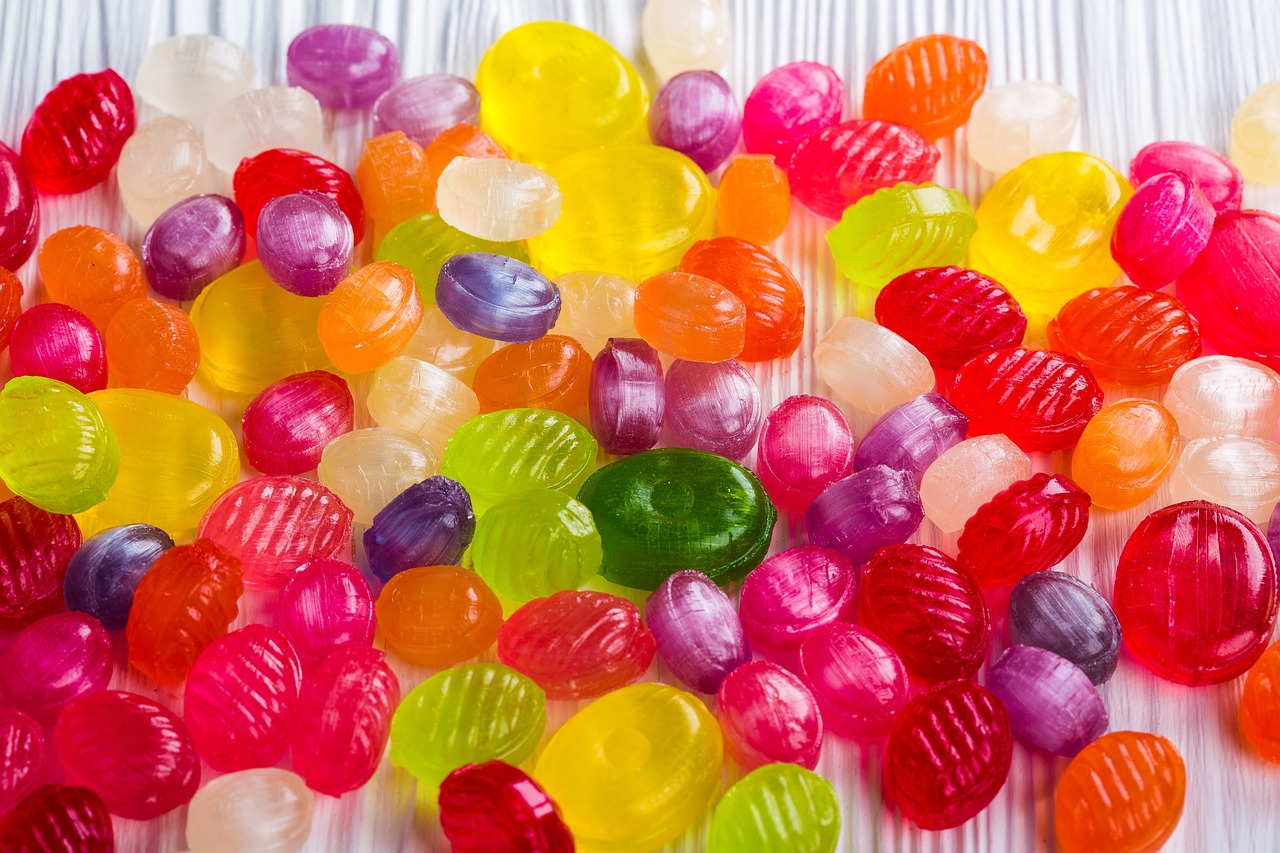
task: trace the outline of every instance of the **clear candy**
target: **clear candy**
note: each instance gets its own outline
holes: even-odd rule
[[[234,172],[243,159],[273,148],[294,148],[309,151],[324,150],[323,119],[321,106],[315,97],[301,88],[290,86],[269,86],[243,93],[212,108],[204,120],[206,155],[213,165],[227,174]]]
[[[164,117],[140,126],[123,147],[117,167],[116,176],[122,201],[127,211],[140,226],[149,227],[159,215],[181,200],[205,192],[211,183],[210,168],[205,158],[203,141],[198,130],[190,123],[180,118]]]
[[[146,51],[138,68],[135,85],[141,99],[167,113],[198,124],[218,106],[249,91],[255,77],[255,65],[252,55],[242,47],[217,36],[202,34],[176,36],[156,43]]]
[[[535,166],[506,159],[458,157],[450,162],[439,175],[436,191],[436,202],[441,220],[466,234],[492,242],[512,242],[526,239],[545,233],[560,216],[561,194],[555,179]]]
[[[1050,82],[1028,80],[1011,82],[989,88],[981,94],[973,105],[966,128],[966,137],[970,157],[981,166],[997,174],[1003,174],[1027,160],[1045,154],[1068,149],[1078,121],[1079,110],[1076,97],[1064,88]]]

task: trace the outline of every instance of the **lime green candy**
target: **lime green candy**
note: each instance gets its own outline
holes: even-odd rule
[[[523,602],[564,590],[577,589],[599,571],[602,557],[601,541],[590,512],[584,505],[561,492],[540,488],[507,498],[492,506],[478,521],[470,551],[474,569],[499,594],[514,601]]]
[[[794,764],[777,763],[763,766],[751,772],[731,787],[717,806],[712,819],[707,847],[708,853],[762,853],[784,850],[794,853],[829,853],[836,848],[841,826],[839,807],[834,787],[827,779]]]
[[[394,262],[412,271],[422,301],[427,304],[435,304],[435,290],[440,271],[445,262],[455,254],[483,252],[508,256],[527,263],[529,257],[519,242],[492,242],[469,235],[449,225],[436,214],[424,213],[399,223],[386,234],[377,250],[376,260]]]
[[[116,436],[94,401],[71,386],[55,380],[37,376],[11,378],[0,391],[0,476],[13,492],[46,511],[68,514],[84,511],[103,501],[118,476],[121,455]]]
[[[501,664],[473,664],[453,667],[426,680],[404,697],[392,718],[390,737],[390,760],[427,785],[438,785],[450,772],[465,764],[497,759],[516,765],[531,755],[541,738],[546,724],[545,693],[531,679]]]

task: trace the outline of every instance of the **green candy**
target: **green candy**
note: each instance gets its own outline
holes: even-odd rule
[[[577,497],[591,511],[602,540],[604,552],[601,575],[622,586],[652,590],[674,571],[698,569],[720,585],[743,577],[762,560],[768,550],[777,513],[757,477],[747,469],[723,457],[696,449],[670,448],[646,451],[619,460],[600,469],[584,483]]]
[[[497,593],[514,601],[523,602],[564,590],[577,589],[599,571],[602,558],[601,542],[590,512],[584,505],[561,492],[541,488],[506,498],[493,506],[478,520],[470,551],[473,568]]]
[[[707,847],[708,853],[768,853],[783,850],[793,853],[831,853],[837,846],[841,824],[839,807],[834,787],[827,779],[789,762],[764,765],[746,775],[729,789],[716,807],[711,823]]]
[[[435,290],[440,271],[445,262],[456,254],[483,252],[508,256],[527,263],[529,257],[519,242],[497,243],[471,236],[447,224],[436,214],[424,213],[397,224],[386,235],[376,251],[376,260],[394,262],[409,269],[412,273],[422,300],[427,304],[435,304]]]
[[[390,756],[393,764],[404,768],[420,782],[437,786],[450,772],[466,764],[500,759],[516,766],[531,755],[543,735],[546,723],[545,693],[531,679],[502,664],[473,664],[452,667],[422,682],[401,701],[392,718],[390,733]]]
[[[66,514],[80,513],[102,502],[117,479],[122,455],[115,434],[92,399],[62,382],[34,375],[13,378],[0,391],[0,475],[11,491],[47,511]]]

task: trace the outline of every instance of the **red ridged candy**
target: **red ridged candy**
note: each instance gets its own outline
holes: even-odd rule
[[[135,117],[133,95],[127,83],[112,69],[90,74],[79,74],[58,83],[36,107],[24,131],[22,139],[22,155],[37,189],[49,193],[77,193],[88,189],[105,179],[118,159],[125,143],[134,131]]]
[[[468,764],[454,771],[441,783],[439,797],[440,823],[454,853],[491,853],[495,851],[517,851],[521,853],[573,853],[575,846],[573,836],[561,817],[555,804],[537,783],[521,770],[501,761],[495,760],[479,764]]]
[[[43,775],[46,753],[46,743],[43,729],[40,723],[20,711],[10,708],[0,709],[0,815],[6,814],[38,785]]]
[[[115,848],[112,822],[102,799],[88,788],[59,785],[47,785],[36,790],[20,802],[0,823],[0,848],[16,853],[112,853]]]
[[[796,675],[776,664],[766,661],[751,661],[732,670],[724,679],[717,694],[716,708],[723,734],[726,753],[746,772],[772,762],[789,762],[813,770],[820,756],[824,733],[824,723],[815,698],[810,690]]]
[[[81,532],[73,516],[52,513],[39,508],[19,496],[0,503],[0,625],[14,626],[27,624],[58,606],[62,599],[63,581],[69,561],[81,544]]]
[[[0,268],[13,271],[19,268],[29,259],[38,242],[40,218],[40,210],[36,190],[26,165],[17,152],[0,141]],[[0,333],[0,349],[4,349],[4,337]]]
[[[305,190],[320,192],[333,198],[351,223],[355,244],[360,244],[364,234],[364,209],[362,200],[352,176],[335,164],[317,155],[293,149],[276,148],[268,150],[241,161],[233,177],[234,199],[244,217],[245,230],[248,235],[256,235],[258,217],[266,203],[275,198]]]

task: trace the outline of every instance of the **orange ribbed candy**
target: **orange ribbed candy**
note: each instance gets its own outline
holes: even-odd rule
[[[977,43],[950,35],[932,34],[905,42],[895,48],[875,63],[867,75],[863,101],[863,118],[887,120],[913,128],[930,141],[949,135],[968,120],[972,106],[985,88],[988,71],[987,56]]]
[[[327,298],[318,316],[317,335],[325,352],[335,367],[346,373],[360,373],[380,367],[403,351],[420,325],[423,313],[423,306],[412,272],[391,261],[379,261],[364,266],[347,276]]]
[[[194,376],[200,360],[200,346],[197,332],[187,314],[178,308],[152,299],[138,299],[125,304],[114,316],[106,328],[105,347],[113,385],[121,387],[142,388],[176,395],[181,394]]]
[[[1095,506],[1115,510],[1131,508],[1149,497],[1169,473],[1178,454],[1180,441],[1177,423],[1172,414],[1157,402],[1129,398],[1104,407],[1088,422],[1072,454],[1071,478],[1090,495]]]
[[[86,314],[99,330],[104,330],[112,317],[125,303],[147,296],[146,283],[139,260],[130,247],[116,236],[93,226],[79,225],[57,231],[47,238],[37,254],[40,274],[51,301],[67,304]]]
[[[390,227],[418,214],[434,210],[434,187],[425,153],[421,147],[400,131],[394,131],[367,139],[357,165],[356,180],[366,211],[384,233]]]
[[[1280,642],[1268,648],[1248,672],[1245,682],[1239,710],[1239,727],[1241,733],[1260,755],[1268,761],[1280,763]]]
[[[1184,762],[1171,742],[1159,735],[1122,730],[1105,735],[1080,751],[1067,767],[1059,781],[1055,799],[1055,821],[1061,853],[1153,853],[1163,845],[1178,824],[1184,806],[1186,779]]]
[[[24,293],[23,284],[14,273],[0,266],[0,351],[4,350],[8,345],[13,326],[21,312],[21,300]]]
[[[506,152],[490,137],[474,125],[462,123],[448,128],[437,135],[435,139],[426,146],[425,152],[430,173],[430,185],[433,196],[440,175],[448,164],[458,157],[507,159]]]
[[[551,409],[573,416],[581,412],[588,399],[592,358],[579,342],[568,336],[548,335],[530,342],[514,344],[500,348],[482,361],[476,370],[472,386],[479,400],[481,413],[517,408]]]
[[[430,667],[447,667],[477,656],[493,644],[502,621],[502,608],[497,598],[477,573],[455,566],[432,566],[407,569],[394,575],[383,588],[376,603],[377,625],[392,650],[411,662]]]
[[[764,246],[777,239],[787,227],[790,211],[790,188],[785,172],[775,164],[773,155],[742,154],[734,158],[721,177],[716,208],[716,235],[731,236]]]
[[[718,362],[737,357],[744,347],[746,331],[746,308],[743,302],[724,286],[702,276],[680,272],[670,272],[653,276],[640,284],[636,292],[634,308],[635,327],[639,336],[661,353],[691,361]]]

